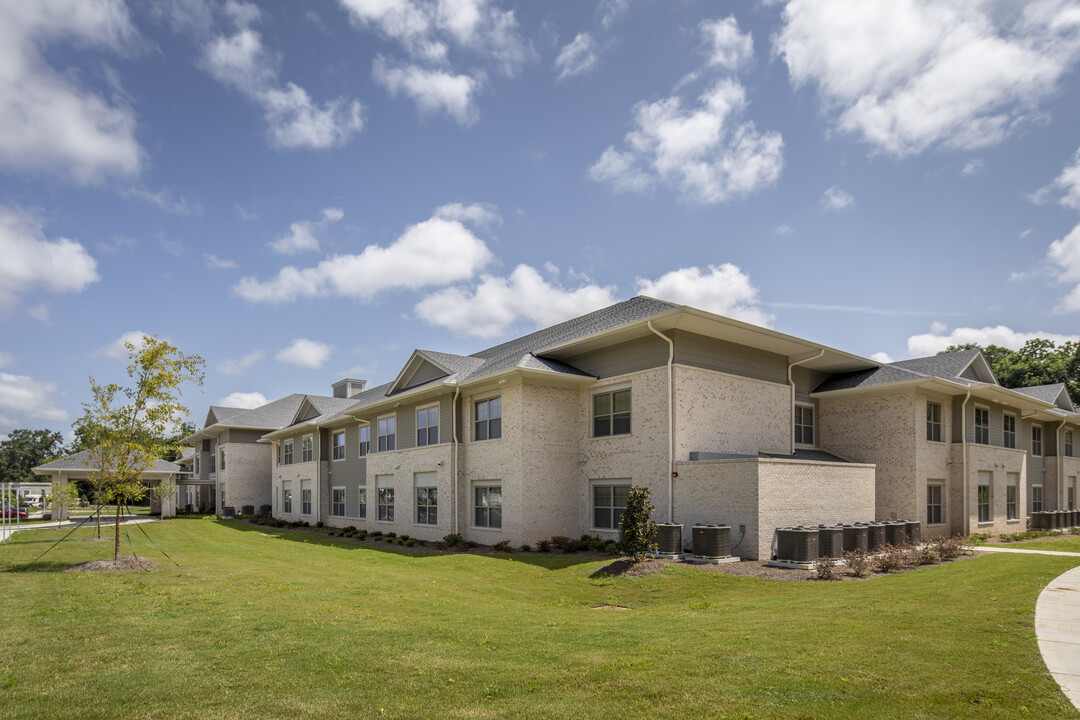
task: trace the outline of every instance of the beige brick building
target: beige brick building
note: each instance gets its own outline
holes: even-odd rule
[[[386,531],[433,541],[453,532],[488,546],[506,540],[516,546],[557,535],[615,537],[626,492],[633,484],[651,489],[657,521],[728,523],[738,555],[755,558],[769,556],[777,526],[896,519],[922,520],[931,532],[1005,532],[1022,526],[1031,508],[1055,509],[1075,503],[1078,465],[1071,442],[1080,419],[1061,386],[1008,390],[998,385],[980,352],[970,351],[886,365],[812,342],[685,306],[639,297],[467,356],[417,350],[392,381],[370,389],[350,378],[334,385],[334,397],[292,395],[246,414],[212,407],[206,427],[191,437],[202,458],[195,479],[202,479],[214,453],[226,452],[227,467],[215,471],[217,507],[223,494],[230,506],[270,504],[275,517]]]

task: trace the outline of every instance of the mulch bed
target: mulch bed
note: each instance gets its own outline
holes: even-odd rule
[[[67,568],[65,572],[91,572],[125,570],[141,570],[148,571],[160,567],[159,563],[145,558],[131,557],[123,557],[115,559],[87,561]]]

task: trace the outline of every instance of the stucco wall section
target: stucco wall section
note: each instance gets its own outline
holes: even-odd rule
[[[371,530],[391,531],[429,541],[439,540],[451,532],[452,522],[451,503],[453,491],[452,472],[452,445],[447,443],[431,446],[371,454],[367,461],[368,482],[367,486],[368,504],[367,521],[336,519],[334,524],[340,526],[353,525]],[[435,525],[417,524],[415,473],[432,472],[437,473],[438,511],[438,521]],[[394,522],[378,522],[378,498],[375,478],[378,474],[394,476],[395,501]]]
[[[967,503],[967,532],[995,534],[1020,532],[1026,528],[1027,504],[1029,496],[1026,477],[1027,455],[1024,450],[1000,448],[969,444],[966,467],[967,482],[966,487]],[[992,518],[990,522],[978,523],[978,483],[980,471],[992,472],[991,496]],[[1008,473],[1019,473],[1018,510],[1018,520],[1007,520],[1006,505],[1006,486]]]
[[[525,442],[522,449],[520,501],[524,510],[521,521],[521,539],[514,542],[532,544],[555,535],[580,536],[587,526],[578,525],[582,505],[588,508],[591,504],[582,466],[581,436],[577,423],[580,417],[580,405],[590,403],[588,395],[579,391],[524,385],[523,390],[523,417]]]
[[[218,451],[225,450],[226,466],[224,470],[217,469],[217,481],[224,486],[226,504],[234,507],[239,514],[244,505],[252,505],[257,513],[260,505],[271,505],[272,480],[271,475],[272,446],[266,444],[231,443],[219,446]]]
[[[326,475],[325,463],[312,462],[277,466],[273,474],[272,501],[274,517],[291,522],[306,521],[313,524],[319,520],[317,512],[319,501],[317,490],[321,477]],[[301,482],[307,480],[312,482],[312,512],[309,516],[302,513],[302,487]],[[282,490],[283,482],[291,482],[292,496],[292,513],[285,513]]]
[[[675,396],[676,460],[688,460],[690,451],[742,453],[754,454],[762,450],[788,452],[791,436],[791,390],[789,386],[702,369],[676,365],[673,370],[676,389]]]

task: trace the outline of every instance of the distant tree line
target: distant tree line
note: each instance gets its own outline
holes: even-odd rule
[[[995,345],[983,346],[972,343],[952,346],[941,352],[945,353],[968,349],[978,349],[982,351],[1001,385],[1008,388],[1016,388],[1063,383],[1075,404],[1080,398],[1080,343],[1072,341],[1066,342],[1059,346],[1052,340],[1037,338],[1028,341],[1017,351]]]

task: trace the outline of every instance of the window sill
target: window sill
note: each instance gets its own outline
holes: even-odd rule
[[[493,532],[500,532],[504,529],[501,527],[491,527],[475,526],[471,526],[469,529],[471,530]]]
[[[380,524],[392,525],[396,522],[392,520],[376,520],[373,522]]]
[[[1022,520],[1018,518],[1015,519],[1006,520],[1007,524],[1019,524]]]
[[[929,524],[929,523],[925,526],[928,528],[946,527],[946,523],[939,523]]]
[[[497,443],[504,438],[500,437],[498,438],[487,438],[480,440],[472,439],[468,441],[470,444],[481,443]]]
[[[612,533],[616,534],[619,533],[619,529],[601,528],[590,528],[590,532],[605,533]]]
[[[978,528],[979,527],[992,526],[994,523],[993,519],[989,521],[981,521],[977,523]]]
[[[592,440],[606,440],[624,438],[629,438],[633,437],[633,433],[621,433],[619,434],[606,435],[598,436],[591,436],[587,439]]]

